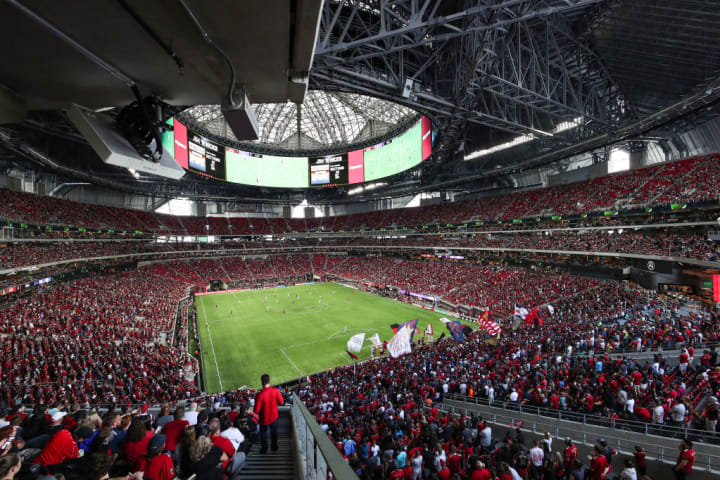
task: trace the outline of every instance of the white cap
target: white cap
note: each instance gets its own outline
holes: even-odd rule
[[[51,417],[51,420],[54,422],[58,421],[64,418],[67,414],[66,412],[58,411],[54,413],[53,413]]]

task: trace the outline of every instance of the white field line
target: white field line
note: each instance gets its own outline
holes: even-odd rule
[[[286,353],[281,347],[280,351],[285,357],[300,374],[302,376],[304,376],[303,372],[298,368],[298,367]]]
[[[203,309],[203,314],[205,319],[208,336],[210,343],[214,359],[214,362],[216,366],[216,371],[221,392],[225,391],[224,390],[222,384],[221,377],[219,372],[219,368],[214,347],[207,317],[205,308],[204,301],[201,301]]]

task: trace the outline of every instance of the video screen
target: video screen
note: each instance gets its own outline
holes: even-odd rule
[[[194,132],[188,131],[187,145],[188,153],[188,163],[189,169],[202,173],[217,179],[226,180],[225,157],[225,147],[221,146]]]
[[[310,158],[309,163],[310,171],[309,169],[310,186],[346,185],[348,182],[348,154],[339,154],[321,157],[314,157]]]
[[[308,188],[308,157],[288,157],[251,153],[227,147],[226,151],[227,169],[227,181],[249,185],[280,188]]]
[[[190,130],[175,118],[166,122],[173,125],[173,131],[163,135],[163,144],[166,150],[173,154],[176,161],[183,169],[222,180],[252,186],[295,189],[312,187],[357,184],[388,177],[415,167],[432,154],[432,122],[423,116],[413,127],[399,136],[368,148],[328,156],[304,157],[280,156],[247,152],[218,144]]]

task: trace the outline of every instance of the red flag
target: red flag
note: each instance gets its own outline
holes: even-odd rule
[[[491,310],[486,310],[483,314],[479,319],[479,323],[481,327],[487,331],[491,336],[495,336],[501,332],[501,328],[494,319],[490,311]]]

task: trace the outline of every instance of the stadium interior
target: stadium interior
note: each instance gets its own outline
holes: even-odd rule
[[[289,0],[249,1],[153,0],[5,0],[0,9],[0,480],[72,479],[199,480],[306,479],[417,480],[709,480],[720,476],[720,3],[712,0]]]

